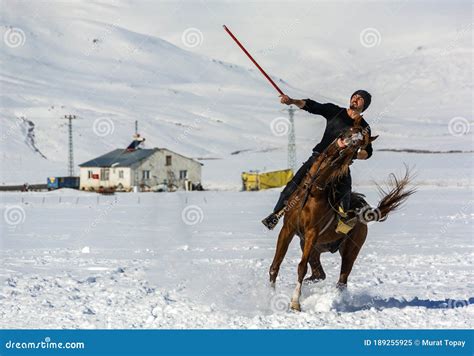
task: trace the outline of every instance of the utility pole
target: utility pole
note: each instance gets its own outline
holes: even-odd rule
[[[138,133],[138,120],[135,120],[135,137],[137,137]]]
[[[294,113],[297,111],[292,107],[294,106],[290,106],[289,108],[284,110],[284,111],[288,111],[289,115],[290,126],[288,136],[288,168],[292,169],[294,174],[296,171],[296,145],[295,134],[294,117]]]
[[[68,123],[68,127],[69,147],[68,168],[68,173],[70,177],[74,176],[74,161],[73,156],[74,158],[73,151],[73,137],[72,120],[77,118],[76,117],[75,115],[64,115],[63,119],[67,119],[69,121]]]

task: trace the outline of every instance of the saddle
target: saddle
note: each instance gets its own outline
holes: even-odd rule
[[[355,192],[351,192],[351,201],[350,208],[346,213],[338,204],[334,194],[329,194],[329,203],[335,213],[337,222],[335,231],[341,235],[341,238],[333,242],[327,244],[322,246],[332,253],[336,253],[339,249],[341,245],[349,235],[358,220],[358,212],[368,205],[363,194]],[[332,225],[334,220],[331,220],[329,224],[322,230],[322,232]],[[337,205],[337,209],[333,208]]]
[[[336,200],[336,196],[334,187],[332,187],[332,194],[329,195],[329,204],[333,209],[337,217],[337,221],[336,232],[342,234],[347,235],[353,228],[356,224],[358,220],[358,212],[365,207],[369,205],[368,204],[365,199],[365,195],[355,192],[351,192],[350,207],[348,211],[344,211],[344,209],[340,206]]]

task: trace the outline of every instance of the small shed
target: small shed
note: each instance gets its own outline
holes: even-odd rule
[[[281,170],[269,172],[257,172],[259,171],[242,172],[241,179],[242,177],[243,190],[247,191],[251,191],[265,189],[275,188],[279,187],[284,186],[293,178],[293,172],[290,168],[285,170]]]

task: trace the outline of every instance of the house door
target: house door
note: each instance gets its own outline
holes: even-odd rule
[[[109,187],[109,183],[110,169],[108,168],[101,168],[100,173],[100,185],[104,187]]]

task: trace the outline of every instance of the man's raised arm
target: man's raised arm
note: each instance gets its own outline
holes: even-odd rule
[[[305,100],[297,99],[293,99],[286,95],[280,95],[280,100],[282,104],[291,105],[295,105],[301,109],[306,105],[306,101]]]
[[[280,100],[282,104],[290,105],[293,104],[302,109],[312,114],[325,116],[324,117],[328,120],[332,119],[337,113],[341,108],[333,104],[329,103],[322,104],[310,99],[293,99],[286,95],[281,95]]]

